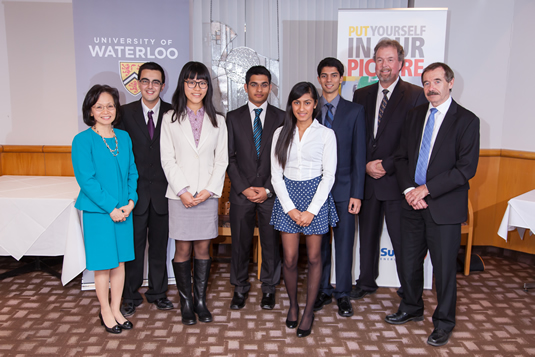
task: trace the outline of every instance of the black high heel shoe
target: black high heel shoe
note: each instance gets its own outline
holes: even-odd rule
[[[295,329],[298,325],[299,312],[298,311],[297,318],[295,321],[292,321],[287,318],[286,321],[286,326],[291,329]]]
[[[99,316],[101,323],[101,325],[105,327],[106,332],[114,334],[118,334],[122,332],[122,330],[120,326],[118,325],[116,325],[111,328],[107,327],[104,322],[102,316],[101,312],[99,312]]]
[[[122,324],[116,321],[117,325],[118,326],[122,329],[129,330],[133,328],[133,325],[131,321],[127,320]]]
[[[313,313],[312,317],[312,321],[310,325],[310,328],[306,330],[303,330],[298,328],[297,331],[297,337],[301,338],[302,337],[306,337],[310,335],[312,329],[315,316]]]

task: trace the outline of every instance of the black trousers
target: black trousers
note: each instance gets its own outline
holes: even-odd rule
[[[339,220],[336,227],[333,228],[335,251],[335,259],[336,289],[330,283],[331,268],[332,264],[331,257],[331,236],[330,232],[326,234],[322,237],[321,249],[322,265],[322,276],[320,282],[320,291],[328,295],[333,295],[337,299],[345,296],[349,296],[352,288],[353,256],[353,251],[355,240],[355,215],[348,212],[349,201],[344,201],[340,202],[335,202]]]
[[[262,262],[260,279],[262,283],[262,293],[275,293],[276,287],[280,282],[281,268],[281,259],[279,247],[279,233],[269,224],[274,202],[274,198],[270,198],[260,204],[253,203],[241,204],[232,203],[230,206],[230,219],[232,240],[231,251],[231,267],[230,280],[231,284],[235,286],[235,292],[245,293],[250,290],[248,270],[250,253],[257,214],[260,237],[260,242],[262,249]]]
[[[125,263],[125,282],[123,296],[123,301],[132,301],[140,303],[143,299],[138,290],[142,286],[146,245],[147,241],[149,245],[148,252],[148,278],[149,288],[146,292],[145,295],[149,303],[161,298],[166,297],[168,286],[167,261],[167,253],[169,230],[168,226],[169,222],[168,214],[161,215],[156,212],[151,201],[146,212],[140,215],[134,214],[133,218],[135,259]]]
[[[438,304],[433,315],[433,321],[435,328],[451,331],[455,325],[455,319],[457,292],[456,279],[456,262],[461,240],[461,224],[455,224],[439,225],[434,222],[428,209],[420,210],[409,210],[403,209],[402,218],[401,260],[402,264],[401,278],[404,289],[404,296],[398,310],[415,315],[422,315],[424,311],[424,303],[422,298],[423,290],[423,263],[428,250],[431,255]]]
[[[359,217],[360,245],[359,258],[360,256],[360,274],[357,280],[357,286],[363,290],[368,291],[374,291],[378,288],[376,281],[379,274],[380,242],[383,229],[383,222],[386,217],[386,222],[388,233],[390,237],[396,258],[396,265],[399,277],[400,273],[400,261],[398,258],[401,242],[401,206],[402,200],[380,201],[374,196],[369,199],[363,200]]]

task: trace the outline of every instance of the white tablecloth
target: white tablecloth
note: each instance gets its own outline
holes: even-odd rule
[[[0,255],[10,255],[18,260],[25,255],[32,256],[64,256],[61,281],[65,285],[85,269],[85,252],[79,214],[75,208],[74,203],[79,192],[79,187],[74,177],[36,176],[0,176]]]
[[[522,238],[526,229],[530,229],[532,235],[535,230],[535,190],[533,190],[509,200],[507,208],[498,231],[498,235],[507,240],[507,233],[517,228],[521,238]]]

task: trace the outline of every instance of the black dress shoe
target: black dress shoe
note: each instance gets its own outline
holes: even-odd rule
[[[246,300],[248,296],[248,293],[244,293],[234,292],[230,307],[231,309],[236,310],[242,309],[245,305]]]
[[[353,316],[353,311],[351,303],[348,296],[347,296],[337,299],[338,310],[338,314],[343,317],[349,317]]]
[[[275,304],[275,293],[264,293],[261,301],[261,305],[260,305],[262,309],[272,310],[274,308]]]
[[[127,301],[123,301],[121,307],[120,306],[120,311],[124,317],[128,317],[133,316],[135,312],[137,307],[142,304],[140,303],[142,302]]]
[[[398,311],[398,312],[388,315],[385,317],[385,321],[390,324],[399,325],[403,324],[410,321],[423,321],[424,319],[423,315],[412,315],[405,312]]]
[[[122,324],[116,321],[118,326],[122,329],[129,330],[133,328],[133,323],[128,320],[127,320]]]
[[[355,300],[359,300],[363,298],[367,295],[370,295],[375,293],[377,291],[367,291],[362,289],[358,287],[354,287],[356,288],[353,288],[349,295],[350,299]]]
[[[302,338],[300,337],[305,337],[310,336],[313,325],[314,319],[315,317],[313,313],[312,320],[312,321],[309,329],[305,330],[300,329],[298,328],[296,333],[297,337]]]
[[[297,320],[293,321],[291,321],[287,319],[286,320],[286,326],[291,329],[295,329],[297,327],[298,323],[298,321]]]
[[[104,322],[100,311],[99,313],[99,318],[101,322],[101,325],[105,327],[106,332],[114,334],[118,334],[122,332],[122,330],[120,326],[118,325],[116,325],[110,328],[106,326]]]
[[[320,292],[317,297],[315,301],[313,311],[318,311],[322,309],[324,305],[328,305],[328,304],[332,303],[332,296],[325,294],[324,292]]]
[[[452,332],[447,332],[441,329],[436,329],[436,327],[428,338],[427,343],[432,346],[439,347],[444,345],[448,343],[450,337]]]
[[[174,308],[173,303],[166,297],[162,297],[164,298],[160,298],[152,302],[151,303],[155,305],[159,310],[169,310]]]

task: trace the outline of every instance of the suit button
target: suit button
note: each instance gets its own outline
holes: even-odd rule
[[[260,174],[257,173],[257,177],[260,177]]]
[[[154,147],[152,145],[148,147],[151,149]]]
[[[152,184],[152,181],[149,181],[149,184]]]
[[[374,144],[372,146],[373,148],[377,148],[375,147],[378,145]]]

